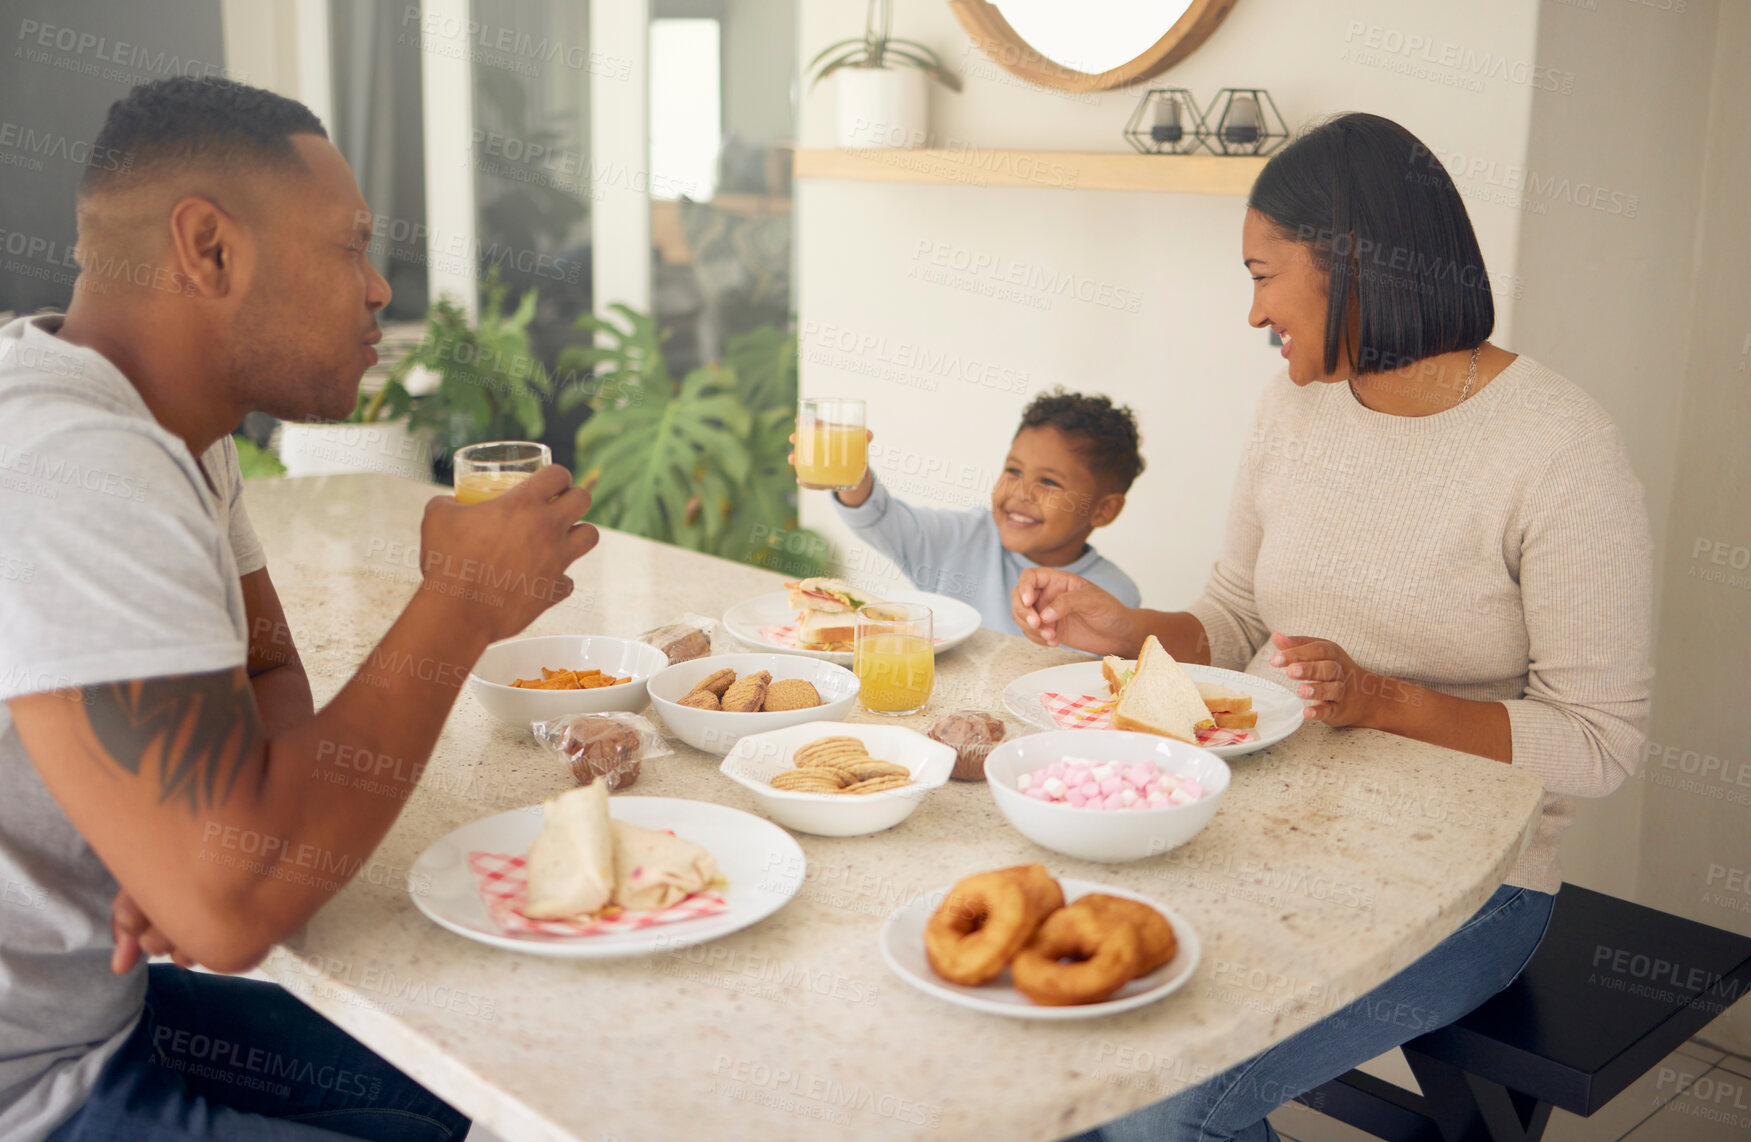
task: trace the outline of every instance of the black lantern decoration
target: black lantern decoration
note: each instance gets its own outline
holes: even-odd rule
[[[1148,89],[1130,117],[1124,132],[1126,139],[1136,151],[1148,154],[1187,154],[1200,148],[1206,133],[1203,117],[1192,94],[1183,88]]]
[[[1221,89],[1203,116],[1206,146],[1217,153],[1227,155],[1262,155],[1271,153],[1289,137],[1288,127],[1265,89],[1234,89]]]

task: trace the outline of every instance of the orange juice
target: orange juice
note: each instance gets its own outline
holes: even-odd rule
[[[840,425],[817,421],[799,422],[796,449],[796,469],[799,480],[805,483],[840,489],[854,488],[861,480],[867,467],[867,437],[864,427]]]
[[[460,504],[475,504],[487,501],[505,493],[530,477],[532,472],[486,472],[469,472],[456,480],[454,490],[455,497]]]
[[[860,680],[860,699],[865,708],[873,712],[896,714],[916,712],[924,706],[933,690],[934,676],[934,654],[931,639],[920,635],[896,634],[871,634],[859,640],[855,651],[854,672]]]

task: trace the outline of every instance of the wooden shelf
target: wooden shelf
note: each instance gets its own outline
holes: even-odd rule
[[[799,179],[852,179],[956,186],[1191,193],[1244,196],[1268,159],[1264,156],[1148,155],[1131,152],[1104,153],[991,150],[979,148],[939,149],[879,149],[815,148],[795,151],[795,176]]]

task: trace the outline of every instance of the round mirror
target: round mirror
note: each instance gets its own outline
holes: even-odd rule
[[[1003,68],[1035,84],[1065,91],[1096,91],[1123,86],[1159,74],[1200,46],[1228,14],[1236,0],[1079,0],[1074,6],[1059,0],[950,0],[950,7],[977,44]]]

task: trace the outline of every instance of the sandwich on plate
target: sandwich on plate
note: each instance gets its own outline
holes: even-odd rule
[[[882,601],[837,578],[811,577],[789,584],[789,605],[797,610],[797,647],[804,650],[850,652],[853,648],[857,608],[868,604]]]
[[[1110,655],[1102,663],[1103,676],[1118,700],[1113,710],[1113,725],[1118,729],[1152,733],[1197,745],[1197,731],[1224,725],[1238,729],[1251,728],[1256,722],[1249,696],[1229,688],[1194,682],[1153,635],[1147,638],[1134,665]],[[1219,714],[1211,703],[1224,707]]]
[[[1123,679],[1118,701],[1113,711],[1113,723],[1116,729],[1153,733],[1197,745],[1196,731],[1199,726],[1214,727],[1214,722],[1196,686],[1152,634],[1145,641],[1128,680]]]

